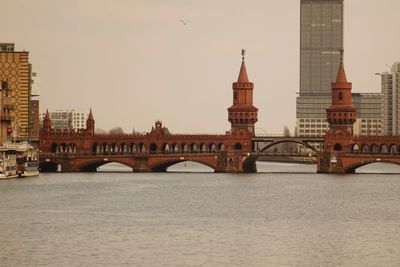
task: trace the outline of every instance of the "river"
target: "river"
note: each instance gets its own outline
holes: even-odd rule
[[[360,169],[360,173],[348,175],[324,175],[315,173],[315,165],[258,163],[259,174],[222,174],[208,173],[205,167],[189,163],[177,166],[168,173],[139,173],[117,172],[77,173],[50,173],[31,178],[0,181],[0,266],[206,266],[400,266],[400,175],[391,172],[400,173],[400,166],[374,164]],[[121,170],[118,166],[108,165],[103,170]]]

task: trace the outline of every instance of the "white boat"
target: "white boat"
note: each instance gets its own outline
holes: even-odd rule
[[[15,150],[11,150],[2,146],[0,146],[0,179],[4,179],[15,178],[19,176],[18,174],[17,167],[16,154],[17,154]]]
[[[22,177],[39,176],[38,164],[39,165],[38,153],[37,149],[28,143],[27,142],[17,143],[6,142],[0,146],[0,151],[2,152],[4,165],[6,167],[2,169],[1,173],[8,178],[13,178],[18,176]],[[8,167],[9,171],[6,171]]]

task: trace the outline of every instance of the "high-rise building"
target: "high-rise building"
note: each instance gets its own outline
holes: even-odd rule
[[[400,135],[400,62],[395,62],[389,72],[380,73],[381,79],[382,102],[383,110],[382,115],[383,127],[384,135]]]
[[[7,82],[9,90],[11,93],[11,101],[15,108],[14,110],[10,110],[12,116],[14,120],[13,123],[19,126],[18,137],[21,139],[28,139],[29,115],[29,103],[30,79],[29,52],[23,51],[14,51],[14,44],[0,44],[0,80]]]
[[[301,0],[300,7],[300,91],[296,101],[296,134],[305,136],[310,135],[320,135],[326,131],[328,127],[326,120],[326,108],[331,104],[331,83],[335,81],[340,60],[340,49],[343,49],[343,0]],[[312,122],[322,128],[304,128],[301,134],[299,124],[311,126]]]
[[[30,88],[29,115],[29,137],[28,137],[31,142],[34,142],[39,140],[39,129],[40,131],[39,122],[39,101],[38,97],[40,94],[40,80],[39,75],[35,72],[31,72]]]
[[[39,129],[40,131],[39,122],[39,100],[35,99],[31,99],[33,100],[30,100],[30,104],[29,123],[29,130],[30,128],[29,139],[32,141],[38,141],[39,139]]]

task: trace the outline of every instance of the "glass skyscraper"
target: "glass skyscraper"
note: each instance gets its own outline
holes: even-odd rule
[[[326,108],[331,104],[331,83],[336,80],[340,58],[340,51],[343,47],[343,0],[301,0],[300,7],[300,91],[296,103],[296,133],[303,136],[312,135],[320,135],[324,133],[324,128],[329,126],[327,123],[320,123],[321,128],[315,129],[304,129],[300,132],[299,126],[300,122],[316,121],[321,122],[326,118]]]

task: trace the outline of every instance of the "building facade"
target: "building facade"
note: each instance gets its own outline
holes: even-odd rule
[[[0,52],[13,52],[14,50],[14,46],[16,46],[12,43],[0,43]]]
[[[381,136],[385,133],[383,132],[382,113],[382,94],[378,93],[352,93],[352,104],[356,109],[356,113],[357,117],[356,121],[353,126],[354,128],[354,135],[359,136]]]
[[[320,135],[324,133],[328,126],[326,119],[326,108],[331,104],[331,83],[335,81],[340,59],[340,51],[343,47],[343,0],[301,0],[300,7],[300,91],[296,101],[296,134],[305,136],[310,135]]]
[[[1,104],[0,111],[0,143],[11,140],[12,123],[14,120],[13,112],[12,111],[14,110],[14,106],[12,103],[11,93],[9,90],[8,83],[5,81],[0,81],[0,106]]]
[[[367,136],[384,135],[382,113],[382,93],[352,93],[352,104],[356,109],[357,118],[354,124],[354,135],[361,136]],[[329,125],[326,118],[302,118],[297,120],[295,132],[297,136],[323,136],[329,128]],[[321,99],[315,101],[322,101]],[[312,105],[309,102],[308,105]]]
[[[39,100],[35,99],[31,99],[30,102],[29,122],[29,130],[30,130],[29,134],[29,138],[32,142],[32,140],[37,141],[39,140],[39,129],[40,131],[39,122]]]
[[[395,135],[400,135],[400,62],[395,62],[389,72],[380,73],[381,79],[382,103],[383,108],[382,113],[383,128],[384,135],[394,136]]]
[[[49,111],[48,113],[50,118],[52,122],[52,128],[55,129],[74,129],[76,130],[81,129],[85,129],[86,127],[86,121],[88,114],[88,113],[81,111],[77,111],[73,109],[71,110],[61,110]],[[42,122],[46,115],[46,112],[42,112],[40,115],[40,122]]]
[[[22,52],[14,51],[14,44],[0,44],[0,81],[6,81],[8,85],[8,89],[11,94],[11,103],[15,108],[10,111],[13,121],[18,127],[18,138],[24,140],[28,139],[29,115],[29,103],[30,79],[29,52],[23,51]]]

